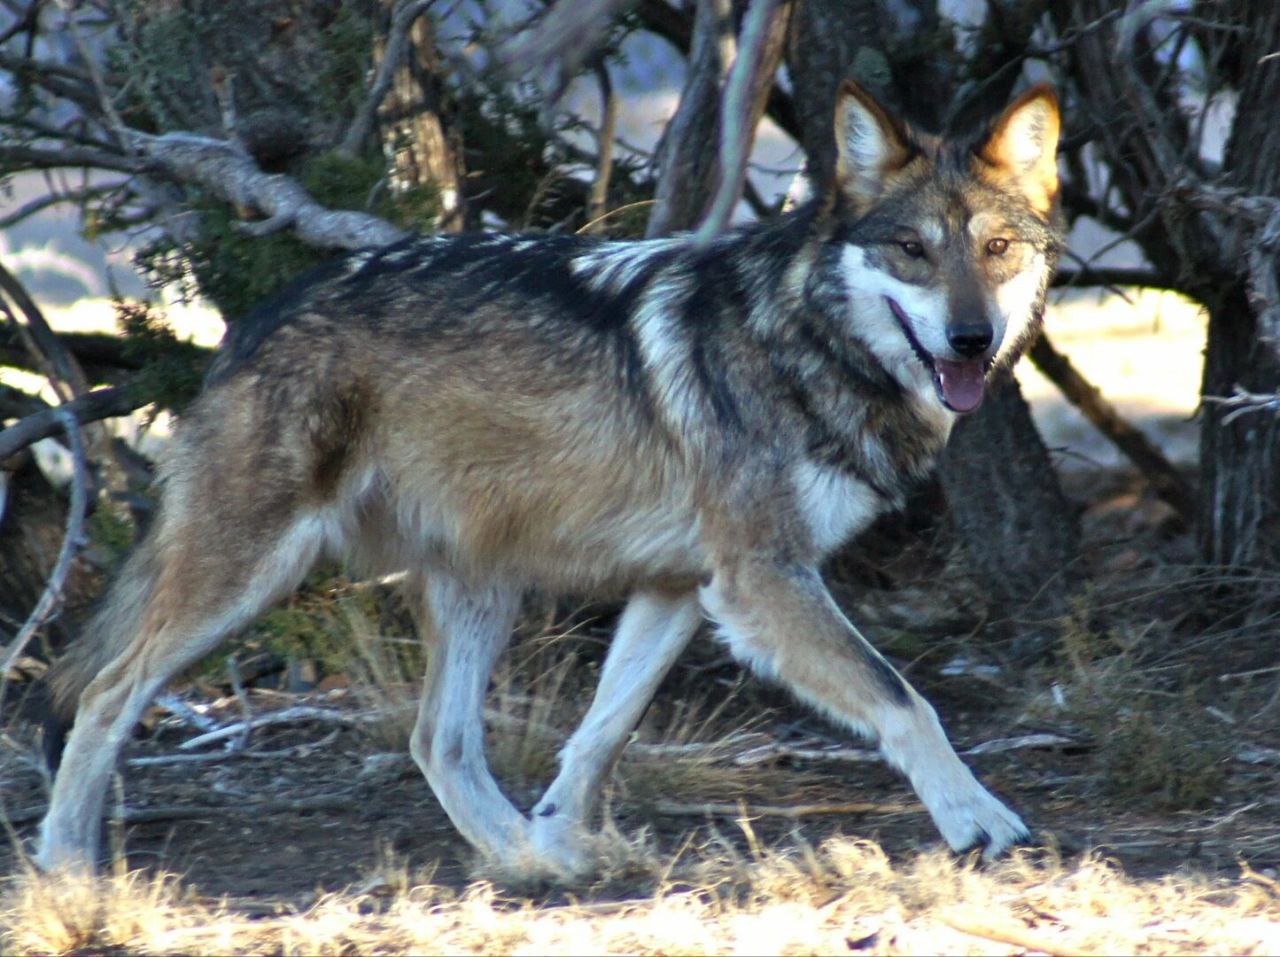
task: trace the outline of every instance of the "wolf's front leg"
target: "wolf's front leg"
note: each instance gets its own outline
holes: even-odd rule
[[[982,845],[988,860],[1029,835],[1021,819],[983,788],[950,746],[933,708],[871,646],[842,614],[814,567],[746,551],[749,556],[718,562],[712,581],[699,592],[704,607],[735,655],[763,675],[780,681],[803,700],[854,731],[875,738],[885,759],[906,775],[949,845],[958,852]]]

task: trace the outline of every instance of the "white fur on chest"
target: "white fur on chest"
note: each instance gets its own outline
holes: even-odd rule
[[[824,555],[831,553],[864,528],[883,510],[884,502],[868,484],[837,469],[807,461],[794,466],[792,480],[797,496],[798,507],[818,550]]]

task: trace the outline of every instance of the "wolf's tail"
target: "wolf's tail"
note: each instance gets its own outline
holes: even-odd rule
[[[72,722],[81,695],[90,682],[124,652],[138,635],[158,576],[159,565],[154,528],[128,558],[95,612],[87,621],[64,655],[53,664],[46,675],[49,703],[44,735],[46,755],[52,766],[56,766],[65,732]]]

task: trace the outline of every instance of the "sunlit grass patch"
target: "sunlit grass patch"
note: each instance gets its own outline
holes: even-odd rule
[[[363,889],[322,896],[308,907],[277,913],[244,915],[230,903],[201,901],[185,893],[174,878],[125,875],[100,880],[23,878],[12,882],[0,904],[0,942],[7,953],[119,952],[336,954],[411,952],[546,954],[589,953],[702,954],[766,953],[973,954],[1004,953],[1274,953],[1280,942],[1280,900],[1274,880],[1244,869],[1234,882],[1175,875],[1156,881],[1134,881],[1105,860],[1090,855],[1069,863],[1050,856],[1022,855],[987,869],[937,852],[894,863],[875,843],[836,838],[816,848],[789,846],[727,853],[725,843],[711,840],[655,874],[648,888],[629,897],[601,896],[584,887],[581,897],[552,905],[482,881],[458,893],[398,867],[392,880],[367,882]]]

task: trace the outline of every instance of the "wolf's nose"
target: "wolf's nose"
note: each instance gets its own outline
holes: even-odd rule
[[[993,327],[988,323],[975,323],[949,326],[947,330],[948,343],[955,352],[966,358],[974,358],[985,352],[991,344],[993,337]]]

